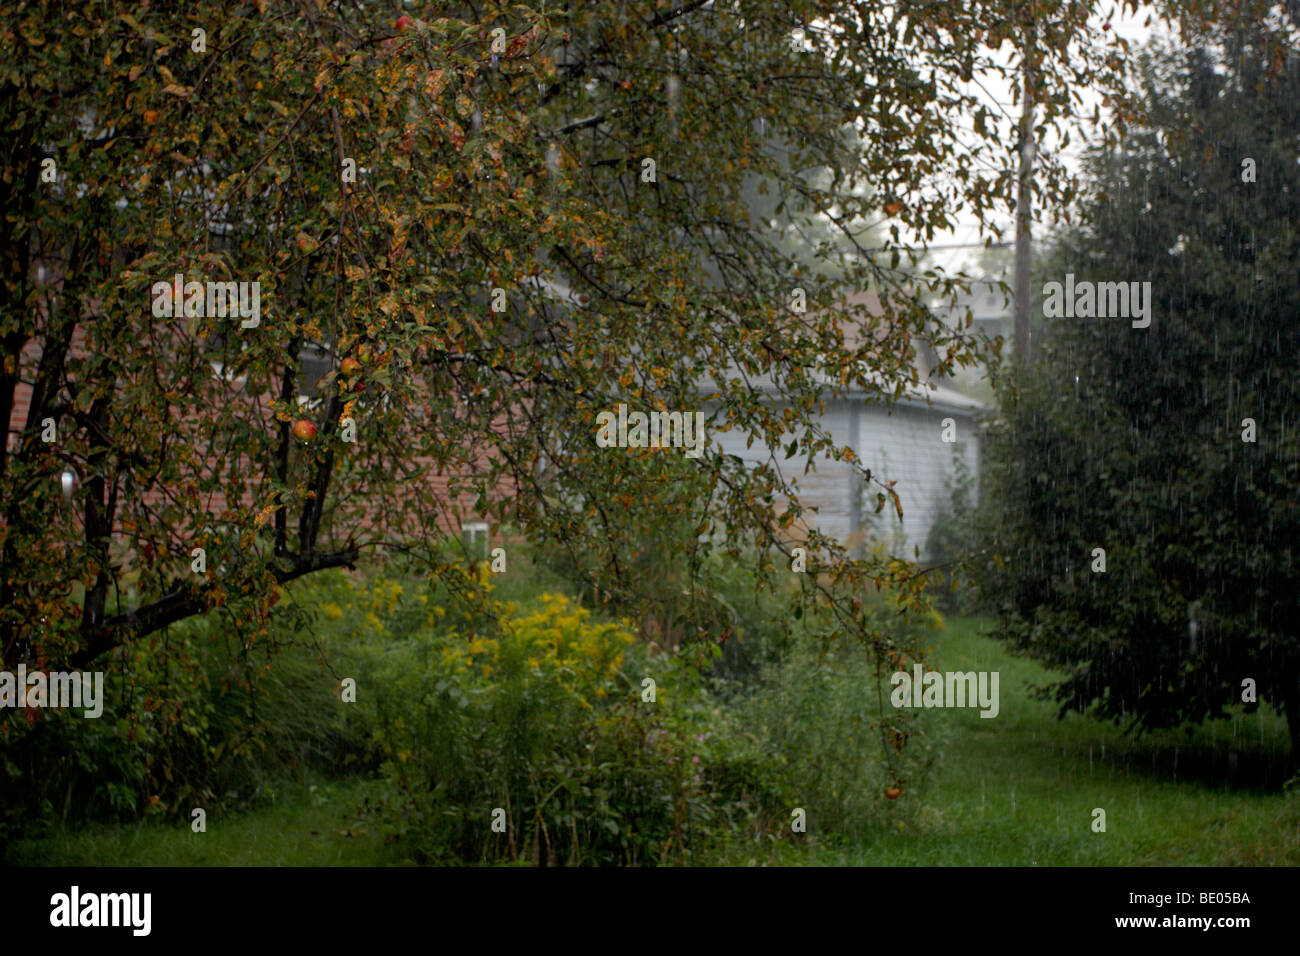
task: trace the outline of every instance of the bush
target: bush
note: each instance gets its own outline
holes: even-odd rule
[[[1080,223],[1045,248],[1044,267],[1056,278],[1072,275],[1077,288],[1121,278],[1147,283],[1147,329],[1120,322],[1052,318],[1033,362],[1001,382],[1001,418],[986,432],[986,561],[979,585],[1006,643],[1064,674],[1047,692],[1062,708],[1143,730],[1201,723],[1267,701],[1287,715],[1293,758],[1300,766],[1300,570],[1295,543],[1300,540],[1300,434],[1295,427],[1300,388],[1283,341],[1293,341],[1300,307],[1300,273],[1292,266],[1299,246],[1300,168],[1294,160],[1300,77],[1294,70],[1279,76],[1257,55],[1264,38],[1255,24],[1243,23],[1218,43],[1182,48],[1158,46],[1144,59],[1134,94],[1147,121],[1130,135],[1123,151],[1094,148],[1085,157]],[[1237,169],[1203,160],[1205,150],[1259,157],[1260,188],[1243,189]],[[1242,680],[1258,679],[1258,701],[1242,701]]]
[[[926,552],[937,567],[928,572],[935,603],[947,614],[971,614],[977,609],[977,597],[964,567],[965,563],[979,548],[975,523],[974,480],[959,444],[954,459],[954,469],[945,480],[945,490],[938,512],[927,537]]]
[[[146,641],[127,646],[102,662],[104,709],[99,719],[86,719],[79,710],[0,710],[0,837],[54,823],[110,822],[173,814],[186,820],[193,806],[247,807],[259,801],[276,781],[300,775],[308,767],[337,774],[360,748],[360,739],[350,736],[337,707],[327,706],[333,681],[323,669],[318,651],[294,641],[285,614],[265,646],[249,648],[227,630],[219,616],[189,619]],[[317,599],[348,590],[345,575],[324,575],[313,593]]]
[[[881,677],[860,649],[838,648],[828,650],[812,638],[796,641],[785,658],[765,665],[760,681],[733,701],[737,720],[755,734],[764,752],[778,755],[781,791],[789,795],[788,807],[801,806],[806,810],[810,834],[837,840],[860,840],[865,832],[901,805],[885,803],[884,788],[895,784],[908,791],[922,785],[928,765],[927,750],[908,737],[924,736],[906,712],[897,711],[889,705],[888,673]],[[878,601],[883,615],[890,599]],[[892,612],[896,628],[900,620],[896,608]]]
[[[29,833],[33,823],[129,820],[171,814],[183,825],[194,805],[229,809],[259,802],[305,771],[378,776],[380,819],[400,855],[420,863],[657,864],[734,858],[791,837],[790,810],[804,806],[818,833],[855,831],[872,818],[882,783],[916,776],[884,759],[866,665],[819,652],[832,628],[810,615],[791,623],[779,595],[756,589],[754,575],[738,565],[715,567],[735,638],[723,647],[702,642],[660,652],[634,638],[631,622],[607,620],[544,586],[553,582],[517,563],[513,548],[511,574],[500,592],[486,566],[449,565],[424,582],[394,563],[365,575],[330,571],[298,584],[277,607],[269,639],[252,651],[230,637],[217,617],[188,621],[116,658],[106,677],[104,718],[86,721],[77,713],[42,711],[33,726],[8,711],[0,765],[6,820]],[[897,604],[884,595],[871,599],[872,618],[910,644]],[[339,700],[344,678],[356,680],[356,703]],[[655,702],[642,700],[645,679],[655,680]],[[504,811],[504,833],[492,829],[496,809]],[[744,656],[727,661],[743,638]]]
[[[772,581],[763,581],[751,568],[755,561],[737,562],[720,557],[714,559],[716,588],[715,601],[729,610],[730,624],[721,655],[710,672],[726,682],[720,686],[727,693],[737,692],[758,679],[764,666],[782,659],[788,654],[798,636],[806,633],[805,622],[790,618],[791,597],[799,588],[789,574]]]
[[[434,603],[424,626],[397,640],[355,646],[352,655],[358,675],[358,716],[370,727],[393,796],[389,825],[417,863],[529,861],[542,864],[647,864],[687,859],[714,835],[757,820],[771,796],[762,782],[764,759],[757,747],[725,731],[729,723],[719,707],[710,708],[698,674],[685,653],[659,655],[652,663],[626,623],[601,621],[562,595],[546,593],[533,608],[498,606],[500,624]],[[655,702],[642,700],[642,679],[654,670]],[[491,589],[485,573],[480,587]]]

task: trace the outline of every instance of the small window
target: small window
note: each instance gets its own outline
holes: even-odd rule
[[[475,563],[488,560],[489,544],[489,526],[486,522],[462,523],[461,532],[461,538],[463,547],[469,561]]]
[[[243,375],[235,376],[233,372],[227,372],[224,362],[220,360],[214,359],[209,361],[210,366],[213,370],[215,376],[223,381],[239,387],[243,387],[247,380],[247,376]]]
[[[224,332],[218,332],[204,341],[203,348],[215,377],[239,388],[245,387],[247,380],[247,374],[236,375],[232,369],[228,369],[224,358],[232,343]],[[188,319],[190,334],[195,334],[197,319]],[[245,341],[239,341],[239,355],[247,351],[249,344]]]
[[[298,383],[299,393],[309,395],[316,391],[321,379],[333,368],[333,358],[326,349],[313,343],[308,343],[302,348],[298,357]]]

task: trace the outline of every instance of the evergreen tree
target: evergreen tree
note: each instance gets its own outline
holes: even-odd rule
[[[1151,282],[1151,323],[1143,329],[1124,318],[1055,318],[1033,369],[1003,389],[1003,417],[990,429],[983,529],[993,562],[979,573],[984,594],[1001,616],[1009,643],[1068,673],[1054,691],[1063,708],[1163,727],[1218,716],[1249,697],[1246,681],[1287,716],[1294,754],[1300,754],[1300,398],[1293,356],[1300,341],[1300,167],[1295,130],[1300,127],[1300,57],[1274,48],[1278,33],[1242,21],[1214,33],[1188,52],[1156,50],[1140,60],[1146,119],[1118,151],[1094,150],[1087,163],[1091,190],[1083,225],[1060,237],[1043,270],[1055,281]]]

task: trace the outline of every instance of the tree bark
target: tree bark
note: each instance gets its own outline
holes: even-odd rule
[[[1032,55],[1034,44],[1034,32],[1030,29],[1024,52],[1024,64],[1022,114],[1019,126],[1020,162],[1016,208],[1016,225],[1014,291],[1014,329],[1016,358],[1023,364],[1028,361],[1030,353],[1030,321],[1032,294],[1030,283],[1031,259],[1031,212],[1033,168],[1035,149],[1033,123],[1034,116]]]
[[[75,669],[84,669],[100,656],[121,645],[201,612],[205,606],[202,590],[178,589],[143,607],[112,616],[87,636],[85,645],[71,657],[69,663]],[[297,555],[288,570],[272,568],[276,582],[282,584],[315,571],[336,567],[352,567],[359,556],[359,549],[354,547],[340,551]]]

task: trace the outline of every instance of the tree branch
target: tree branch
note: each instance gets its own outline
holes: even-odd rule
[[[70,664],[77,669],[85,668],[101,655],[133,639],[145,636],[161,628],[202,612],[206,605],[202,590],[178,589],[147,605],[109,618],[88,636],[85,646],[71,657]],[[277,584],[282,584],[313,572],[335,567],[352,567],[359,556],[359,548],[354,547],[339,551],[297,555],[287,569],[272,566],[271,570]]]

